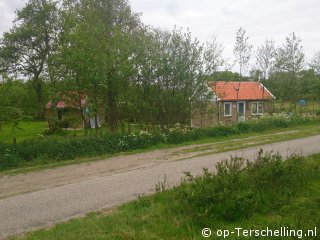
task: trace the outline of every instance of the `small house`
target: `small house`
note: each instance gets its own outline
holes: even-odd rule
[[[209,83],[210,88],[213,92],[213,97],[206,114],[201,116],[197,114],[193,118],[192,122],[194,127],[208,126],[218,122],[231,123],[243,122],[251,118],[257,117],[267,111],[271,111],[272,107],[272,101],[275,97],[264,85],[259,82],[238,82],[218,81],[220,82]]]
[[[215,82],[211,87],[213,91],[215,100],[219,103],[220,116],[220,120],[226,123],[231,122],[241,122],[246,120],[263,114],[270,106],[268,103],[275,98],[271,92],[262,84],[259,82]]]
[[[46,117],[49,123],[53,121],[57,121],[65,128],[80,128],[90,124],[91,128],[95,128],[96,122],[95,116],[91,114],[90,109],[88,102],[88,97],[85,93],[73,91],[75,92],[69,91],[70,92],[61,93],[57,94],[57,96],[48,102],[46,106],[47,110]],[[100,110],[97,116],[97,123],[99,127],[101,126],[103,117],[103,111]]]

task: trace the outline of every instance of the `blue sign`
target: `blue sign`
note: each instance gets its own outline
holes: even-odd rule
[[[299,100],[300,107],[301,106],[306,106],[307,104],[306,100],[301,99],[302,100]]]

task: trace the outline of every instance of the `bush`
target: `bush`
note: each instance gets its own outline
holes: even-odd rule
[[[179,125],[181,124],[176,124],[174,128],[171,128],[166,132],[162,134],[164,142],[170,143],[172,144],[176,144],[188,141],[196,140],[197,139],[197,135],[195,133],[196,130],[193,129],[189,127],[183,126]]]
[[[3,156],[2,156],[0,160],[0,170],[4,170],[13,169],[19,167],[21,163],[23,160],[18,156],[14,154],[8,154]]]
[[[0,154],[5,156],[1,162],[1,170],[6,170],[18,167],[19,166],[24,166],[31,164],[39,159],[51,161],[71,160],[80,157],[87,157],[109,153],[115,153],[123,151],[127,151],[146,148],[159,143],[161,141],[160,136],[151,134],[144,131],[127,135],[121,135],[117,134],[101,136],[72,138],[60,139],[52,137],[39,140],[30,140],[21,142],[17,144],[5,144],[0,143]]]
[[[319,119],[308,115],[303,116],[299,115],[273,114],[275,115],[264,115],[259,118],[233,125],[218,125],[214,127],[195,129],[178,124],[164,132],[152,134],[145,131],[136,132],[128,135],[114,134],[109,134],[102,136],[78,137],[79,138],[70,137],[62,139],[51,137],[43,139],[23,141],[16,144],[0,144],[0,156],[6,155],[0,168],[3,170],[12,169],[18,167],[29,165],[36,161],[54,161],[69,160],[81,157],[89,157],[109,153],[111,154],[123,151],[128,151],[146,148],[160,143],[171,144],[178,144],[188,141],[192,141],[203,138],[216,138],[230,136],[250,132],[259,132],[273,128],[282,128],[290,126],[315,122],[319,122]],[[66,133],[59,127],[49,130],[48,134],[52,132]],[[8,156],[8,150],[10,153]]]
[[[284,162],[280,154],[263,154],[261,150],[255,162],[250,162],[242,158],[234,157],[229,160],[222,161],[216,165],[216,174],[212,173],[205,169],[203,175],[199,177],[192,177],[189,172],[186,178],[178,189],[178,196],[183,205],[193,213],[193,217],[199,219],[204,218],[228,221],[234,221],[248,218],[255,213],[267,212],[273,209],[285,206],[291,198],[305,186],[312,169],[307,167],[302,157],[294,156]]]
[[[249,123],[244,122],[240,122],[239,124],[238,122],[237,129],[242,133],[248,133],[250,131],[250,127]]]
[[[208,129],[207,133],[207,137],[223,137],[232,135],[239,134],[239,132],[235,127],[231,126],[225,126],[221,125],[223,126],[219,126],[209,129]]]
[[[49,123],[49,129],[45,130],[43,133],[43,135],[49,135],[53,134],[66,135],[64,131],[62,130],[69,127],[69,125],[68,121],[60,120],[50,120]]]
[[[256,118],[251,119],[244,123],[245,122],[237,124],[237,128],[240,132],[244,133],[249,132],[260,132],[264,131],[268,129],[277,128],[287,128],[291,126],[303,125],[304,124],[319,122],[319,118],[316,117],[311,115],[304,115],[292,114],[290,115],[282,113],[277,113],[279,114],[268,115],[270,114],[265,114],[260,116]]]

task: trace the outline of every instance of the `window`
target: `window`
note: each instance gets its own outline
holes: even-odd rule
[[[261,102],[253,102],[251,106],[251,111],[252,115],[261,115],[263,112],[263,103]]]
[[[232,104],[230,103],[224,103],[224,116],[227,117],[232,116]]]

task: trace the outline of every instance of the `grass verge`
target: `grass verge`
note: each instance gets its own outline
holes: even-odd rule
[[[132,239],[136,240],[149,239],[204,239],[201,233],[203,228],[211,228],[213,235],[210,239],[222,239],[215,236],[218,229],[233,231],[237,228],[252,230],[262,230],[267,228],[275,230],[285,227],[291,230],[297,230],[296,235],[291,237],[268,237],[268,239],[295,239],[300,238],[300,234],[305,239],[318,239],[317,236],[310,236],[315,227],[319,227],[320,221],[320,154],[304,158],[295,156],[286,161],[282,161],[281,156],[259,155],[255,164],[243,165],[244,159],[235,158],[220,164],[217,168],[217,174],[212,174],[205,170],[203,177],[196,178],[189,176],[179,187],[159,192],[151,196],[144,196],[137,200],[113,209],[90,214],[83,218],[75,219],[63,224],[59,224],[49,229],[36,231],[11,239],[108,239],[116,240]],[[246,237],[232,234],[226,239],[252,239],[255,237]],[[311,234],[307,237],[303,234]]]

